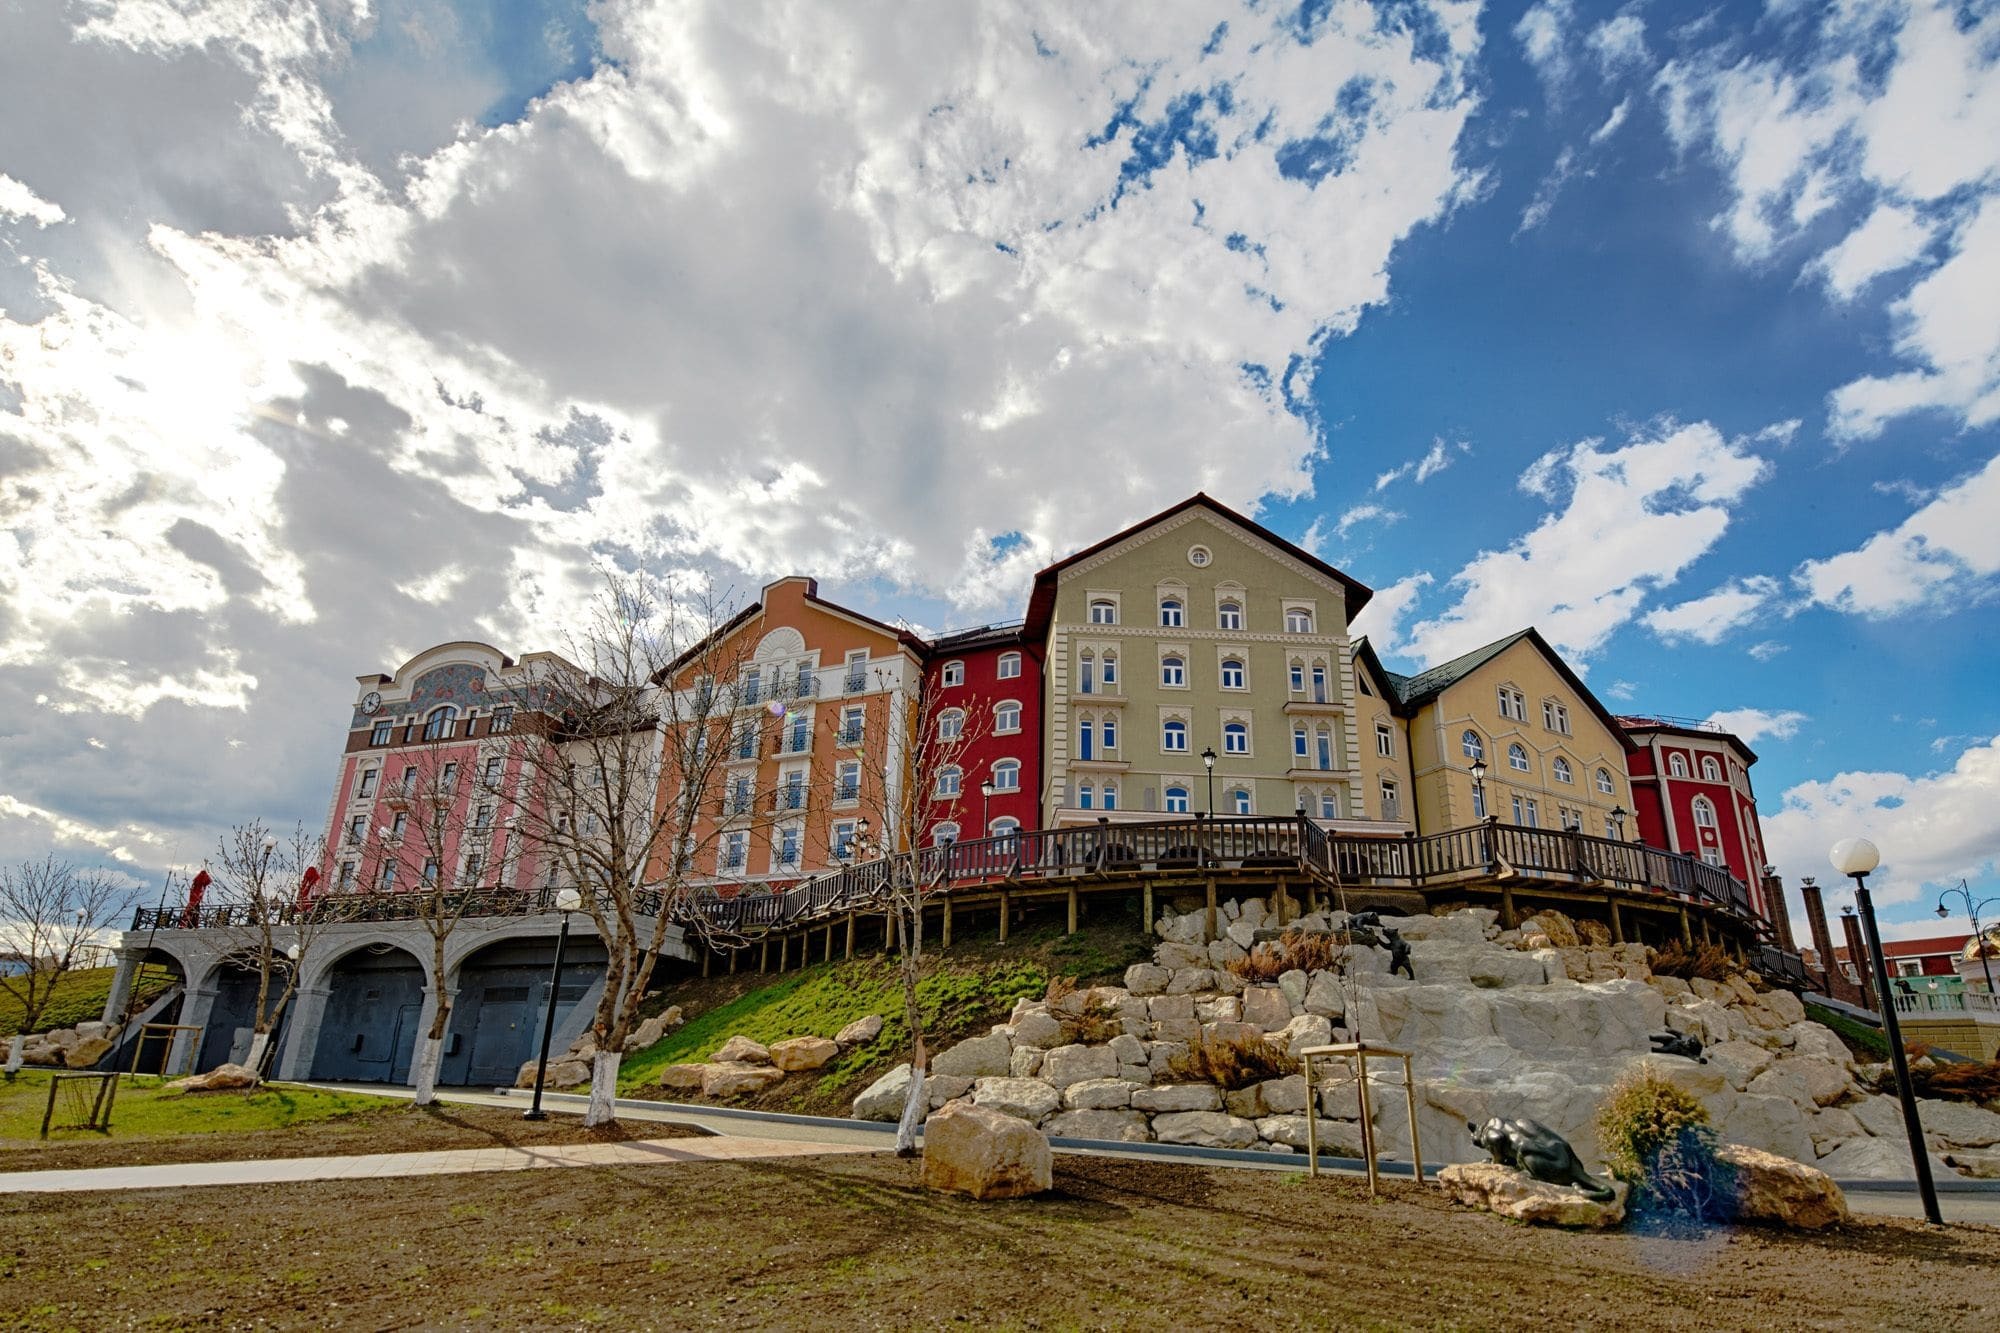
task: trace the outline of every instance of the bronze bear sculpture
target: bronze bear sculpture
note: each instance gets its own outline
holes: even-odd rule
[[[1467,1122],[1475,1143],[1489,1153],[1495,1162],[1521,1170],[1531,1178],[1548,1184],[1576,1186],[1595,1202],[1610,1202],[1615,1196],[1614,1191],[1583,1168],[1572,1147],[1557,1132],[1530,1118],[1495,1117],[1488,1120],[1483,1127]]]

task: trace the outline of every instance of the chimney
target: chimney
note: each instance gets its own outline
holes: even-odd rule
[[[1831,997],[1840,998],[1837,968],[1820,886],[1808,875],[1801,880],[1801,891],[1813,943],[1823,975],[1824,992]]]
[[[1850,909],[1842,915],[1843,926],[1849,958],[1856,971],[1859,984],[1859,1002],[1865,1007],[1879,1011],[1873,992],[1872,962],[1863,942],[1861,926],[1858,916]]]

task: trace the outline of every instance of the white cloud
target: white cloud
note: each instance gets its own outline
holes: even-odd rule
[[[1376,476],[1373,489],[1379,492],[1406,477],[1410,477],[1420,485],[1448,468],[1458,455],[1472,453],[1471,444],[1464,442],[1448,443],[1441,437],[1436,437],[1422,458],[1406,462]]]
[[[1917,776],[1890,771],[1843,772],[1827,780],[1801,783],[1784,792],[1780,811],[1762,819],[1770,854],[1789,880],[1808,873],[1830,883],[1827,850],[1842,837],[1865,836],[1882,852],[1883,867],[1869,882],[1878,899],[1891,904],[1925,899],[1927,888],[2000,870],[2000,826],[1991,815],[2000,802],[2000,736],[1964,750],[1951,769]]]
[[[1568,45],[1575,18],[1573,0],[1537,0],[1517,22],[1512,32],[1523,49],[1524,56],[1536,70],[1553,95],[1558,93],[1569,83],[1571,67]]]
[[[1717,643],[1730,632],[1753,619],[1780,590],[1778,580],[1765,576],[1752,576],[1730,582],[1703,596],[1673,606],[1656,609],[1643,617],[1643,623],[1667,642],[1685,639],[1708,645]]]
[[[1353,527],[1366,522],[1393,523],[1403,517],[1401,513],[1372,503],[1352,506],[1341,514],[1336,525],[1336,534],[1344,539]]]
[[[1637,688],[1634,682],[1621,679],[1611,683],[1604,691],[1606,696],[1618,702],[1628,702],[1636,696]]]
[[[1995,457],[1978,472],[1948,488],[1893,530],[1878,532],[1858,548],[1825,559],[1806,561],[1793,577],[1813,601],[1841,610],[1867,615],[1884,615],[1947,599],[1962,602],[1990,594],[1992,578],[2000,568],[2000,457]]]
[[[25,185],[4,173],[0,173],[0,217],[30,221],[42,229],[64,220],[65,214],[63,209],[39,196]]]
[[[1791,710],[1767,711],[1752,707],[1712,712],[1704,721],[1741,738],[1748,745],[1766,736],[1780,740],[1790,739],[1796,734],[1801,724],[1809,720],[1807,713]]]
[[[1392,652],[1401,635],[1401,622],[1413,607],[1422,589],[1432,584],[1433,576],[1426,572],[1418,572],[1377,590],[1350,627],[1353,636],[1369,636],[1378,653]]]
[[[1619,102],[1595,131],[1590,136],[1591,145],[1602,144],[1616,133],[1628,119],[1633,99],[1628,97]]]
[[[1577,156],[1574,149],[1565,146],[1559,153],[1551,169],[1538,185],[1535,195],[1524,209],[1514,234],[1518,236],[1541,226],[1546,222],[1562,189],[1576,173]]]
[[[1650,590],[1668,585],[1718,541],[1728,526],[1730,509],[1766,474],[1767,465],[1740,440],[1728,440],[1707,422],[1684,425],[1666,419],[1634,434],[1625,445],[1607,449],[1591,439],[1539,459],[1521,485],[1554,504],[1566,489],[1562,507],[1502,550],[1483,551],[1448,580],[1458,600],[1438,616],[1415,624],[1394,650],[1427,662],[1441,661],[1532,624],[1561,651],[1586,657],[1634,614]]]
[[[1753,645],[1746,651],[1757,662],[1766,662],[1787,651],[1788,645],[1776,640],[1764,640]]]
[[[1842,301],[1851,300],[1875,278],[1904,269],[1918,260],[1934,235],[1931,227],[1910,209],[1882,203],[1853,231],[1813,262],[1830,293]]]
[[[1609,20],[1593,29],[1586,40],[1604,76],[1608,78],[1648,63],[1650,57],[1645,38],[1645,23],[1636,14],[1627,12]]]

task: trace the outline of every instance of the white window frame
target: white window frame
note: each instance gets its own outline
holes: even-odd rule
[[[965,676],[965,663],[961,660],[952,660],[943,664],[940,670],[940,682],[942,687],[955,687],[963,684]]]
[[[1377,722],[1375,726],[1375,736],[1378,757],[1394,758],[1394,729],[1386,723]]]
[[[1077,790],[1077,808],[1084,809],[1094,809],[1095,790],[1094,784],[1088,781],[1079,783]]]
[[[1021,703],[1015,700],[1004,700],[994,705],[994,729],[996,735],[1001,735],[1018,733],[1022,728],[1023,709]]]
[[[1532,772],[1532,761],[1523,745],[1517,742],[1509,744],[1507,754],[1509,766],[1512,770],[1520,772]]]
[[[1284,610],[1284,627],[1286,633],[1310,635],[1314,633],[1315,615],[1312,608],[1299,606],[1287,606]]]
[[[1182,689],[1188,688],[1186,658],[1177,654],[1169,653],[1161,657],[1161,688]]]
[[[942,711],[937,717],[937,734],[940,742],[956,741],[962,737],[966,719],[966,715],[963,709],[953,708]]]
[[[1678,753],[1668,754],[1668,765],[1669,777],[1686,780],[1689,776],[1689,770],[1685,757]]]
[[[1241,631],[1244,623],[1244,612],[1242,603],[1232,598],[1218,603],[1217,618],[1218,629],[1225,631]]]
[[[1006,758],[994,762],[991,768],[991,782],[996,791],[1019,792],[1022,764],[1018,759]]]
[[[1166,719],[1162,721],[1161,742],[1162,753],[1186,754],[1189,749],[1189,726],[1185,721],[1178,719]],[[1177,738],[1179,743],[1174,743]]]
[[[1697,797],[1691,802],[1690,813],[1696,827],[1714,830],[1719,829],[1719,814],[1714,805],[1705,797]]]
[[[1160,598],[1158,605],[1160,628],[1186,628],[1185,600],[1179,597],[1169,596]]]
[[[1566,784],[1574,784],[1573,768],[1564,756],[1557,756],[1552,759],[1551,764],[1552,773],[1556,781]]]
[[[1712,782],[1720,782],[1724,780],[1721,765],[1714,755],[1702,755],[1700,765],[1702,780]]]
[[[1224,742],[1223,750],[1225,754],[1244,756],[1250,754],[1250,727],[1248,721],[1235,719],[1225,723],[1222,729]]]
[[[1461,754],[1469,761],[1483,761],[1485,757],[1485,748],[1483,739],[1475,729],[1467,728],[1460,734]]]
[[[938,769],[934,778],[933,799],[956,798],[962,794],[963,774],[962,769],[955,765],[947,765]]]
[[[1616,788],[1615,781],[1608,768],[1601,767],[1596,770],[1595,781],[1596,790],[1601,794],[1608,795],[1615,795]]]
[[[1227,690],[1247,690],[1247,665],[1241,657],[1232,655],[1223,659],[1220,666],[1220,688]],[[1230,680],[1233,672],[1235,681]]]
[[[1117,625],[1119,621],[1119,607],[1116,599],[1104,597],[1093,597],[1088,600],[1087,611],[1087,623],[1095,625]]]
[[[944,846],[956,843],[960,837],[960,825],[955,821],[944,821],[932,827],[932,846]]]
[[[1383,820],[1401,820],[1399,788],[1393,780],[1381,779],[1379,786]]]
[[[1174,814],[1190,814],[1191,798],[1190,788],[1174,784],[1165,788],[1163,792],[1163,813]]]
[[[1241,787],[1232,788],[1230,795],[1231,804],[1235,814],[1240,817],[1246,817],[1254,814],[1252,795],[1249,789]]]
[[[996,679],[1011,679],[1019,677],[1022,673],[1023,657],[1019,652],[1002,653],[996,662]]]

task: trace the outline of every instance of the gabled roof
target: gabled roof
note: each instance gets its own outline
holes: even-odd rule
[[[1758,757],[1741,738],[1717,726],[1692,724],[1681,720],[1639,715],[1619,715],[1618,722],[1629,734],[1664,733],[1726,742],[1738,752],[1746,766],[1754,764]]]
[[[1020,621],[998,624],[944,633],[929,641],[930,657],[942,657],[956,653],[1001,646],[1018,645],[1023,642],[1023,626]]]
[[[1616,717],[1609,712],[1561,657],[1532,626],[1441,664],[1409,677],[1389,676],[1396,686],[1401,706],[1398,711],[1406,716],[1501,655],[1516,644],[1527,642],[1543,655],[1577,696],[1626,750],[1636,747]],[[1372,648],[1367,651],[1370,661],[1374,659]]]
[[[817,579],[795,575],[787,579],[803,579],[806,586],[803,601],[829,613],[864,625],[894,639],[921,659],[930,647],[922,638],[908,629],[892,625],[819,596]],[[749,604],[723,624],[686,650],[653,676],[654,684],[663,683],[712,646],[735,634],[764,612],[764,597]],[[779,579],[765,586],[764,591],[789,580]]]
[[[1285,553],[1344,588],[1345,618],[1349,624],[1373,596],[1371,589],[1261,525],[1199,491],[1178,504],[1142,520],[1047,567],[1037,574],[1022,633],[1038,639],[1045,635],[1052,613],[1059,576],[1065,570],[1191,508],[1203,508]]]

